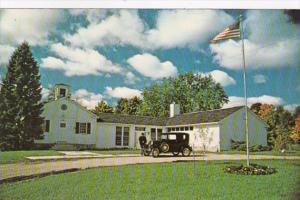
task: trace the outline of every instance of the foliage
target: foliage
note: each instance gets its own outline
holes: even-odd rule
[[[293,119],[296,120],[296,118],[300,117],[300,106],[297,106],[294,111],[293,114]]]
[[[169,116],[169,107],[172,102],[180,104],[181,108],[181,113],[185,113],[189,112],[205,110],[216,109],[221,108],[223,104],[228,102],[228,98],[225,93],[221,85],[213,80],[211,76],[204,76],[200,74],[186,73],[173,78],[164,79],[159,83],[155,83],[149,87],[146,87],[143,91],[143,102],[139,113],[142,115],[146,115],[158,117]]]
[[[246,151],[246,142],[244,141],[237,141],[231,140],[231,150],[244,151]],[[249,147],[249,151],[254,152],[269,151],[272,149],[268,146],[258,145],[254,145]]]
[[[99,115],[101,113],[113,113],[114,111],[113,107],[109,106],[105,101],[101,100],[102,101],[98,103],[98,105],[91,111],[97,115]]]
[[[122,98],[119,99],[119,100],[116,107],[116,113],[125,114],[133,115],[137,115],[139,111],[140,107],[142,103],[142,100],[138,97],[136,96],[130,99]]]
[[[210,161],[197,162],[195,166],[193,162],[175,163],[153,164],[136,165],[113,167],[107,167],[83,170],[75,173],[71,173],[61,174],[14,183],[1,185],[0,190],[0,195],[2,200],[21,199],[28,199],[32,200],[41,199],[45,200],[56,199],[71,199],[76,200],[83,199],[87,200],[104,199],[194,199],[197,197],[201,199],[220,199],[224,200],[241,199],[297,199],[294,195],[299,189],[298,183],[300,176],[299,172],[300,168],[298,161],[282,160],[257,160],[256,164],[271,166],[277,169],[277,173],[267,176],[240,176],[224,173],[223,170],[227,165],[238,165],[242,161],[230,161],[230,163],[223,161]],[[194,175],[195,170],[198,174]]]
[[[292,130],[292,135],[291,133],[290,137],[294,142],[300,142],[300,114],[295,120],[295,125]]]
[[[268,167],[270,166],[265,166],[251,163],[249,166],[245,166],[241,165],[237,166],[228,166],[225,168],[224,169],[225,172],[234,174],[245,175],[267,175],[271,174],[276,173],[276,170],[273,168]]]
[[[261,109],[262,104],[260,103],[255,103],[253,104],[252,104],[250,108],[255,114],[259,115],[259,113]]]
[[[289,141],[289,136],[291,132],[291,128],[294,122],[293,119],[292,114],[281,106],[274,107],[276,106],[270,104],[266,104],[255,104],[256,105],[251,107],[252,111],[259,115],[266,123],[267,125],[266,130],[267,128],[267,136],[268,146],[270,146],[275,149],[278,150],[286,148],[287,144]]]
[[[43,104],[41,102],[41,92],[42,88],[40,82],[39,68],[36,61],[34,59],[29,46],[28,43],[24,42],[16,49],[11,58],[8,65],[8,70],[5,78],[4,78],[0,96],[1,101],[0,106],[0,119],[1,123],[0,127],[1,135],[1,140],[0,149],[28,149],[32,147],[35,139],[42,139],[42,127],[43,119],[41,116]]]

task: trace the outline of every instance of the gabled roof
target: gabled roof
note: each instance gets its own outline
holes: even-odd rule
[[[244,107],[242,105],[237,107],[228,108],[224,109],[220,109],[205,111],[186,113],[175,116],[171,118],[152,117],[148,116],[140,116],[128,115],[109,113],[101,113],[98,117],[98,122],[115,123],[133,124],[140,125],[145,125],[168,126],[172,126],[181,125],[196,124],[205,123],[218,122],[233,113]]]
[[[166,125],[167,126],[174,126],[179,125],[192,124],[207,123],[218,122],[220,121],[231,114],[239,110],[245,106],[237,106],[239,107],[235,107],[223,109],[219,109],[204,111],[188,113],[186,113],[172,117],[173,118],[168,118]]]
[[[126,115],[122,114],[108,113],[101,113],[98,117],[98,118],[97,122],[116,123],[130,124],[143,125],[149,125],[164,126],[166,123],[166,118],[155,117],[145,116]]]

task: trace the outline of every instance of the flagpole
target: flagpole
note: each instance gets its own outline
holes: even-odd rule
[[[242,25],[242,15],[240,15],[240,26],[241,32],[242,48],[243,66],[243,74],[244,88],[244,92],[245,110],[245,128],[246,142],[247,160],[247,166],[249,166],[249,134],[248,121],[248,117],[247,94],[246,76],[245,56],[244,47],[244,31]]]

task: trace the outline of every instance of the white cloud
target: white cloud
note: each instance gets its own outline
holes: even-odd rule
[[[139,54],[135,55],[127,60],[128,63],[136,70],[141,74],[147,77],[149,77],[155,80],[157,79],[161,79],[165,77],[171,77],[176,76],[178,72],[177,68],[173,64],[173,63],[169,61],[161,62],[157,57],[147,53],[143,53],[145,54]]]
[[[293,113],[298,105],[299,107],[300,105],[300,104],[288,104],[284,106],[284,110],[285,109]]]
[[[55,30],[56,25],[60,18],[62,12],[58,9],[6,9],[0,11],[0,42],[4,44],[19,44],[25,40],[32,45],[43,45],[48,43],[48,37],[52,31],[56,31]]]
[[[84,49],[76,48],[65,46],[60,43],[55,44],[51,45],[51,51],[55,53],[59,58],[53,57],[42,58],[42,67],[53,69],[63,70],[66,76],[76,76],[93,75],[97,75],[102,73],[121,73],[123,68],[113,63],[97,51],[90,49]]]
[[[116,13],[116,11],[115,10],[103,9],[68,9],[69,13],[74,16],[78,16],[80,15],[85,16],[87,20],[91,23],[96,23],[100,22],[100,20],[104,19],[110,13]]]
[[[200,73],[206,75],[211,75],[214,80],[218,83],[219,83],[224,87],[231,85],[235,85],[236,83],[236,81],[230,76],[225,72],[223,71],[217,70],[213,70],[213,71],[205,73]]]
[[[134,84],[139,81],[140,81],[140,77],[139,79],[136,75],[129,71],[129,73],[128,71],[125,75],[125,83],[130,84]]]
[[[190,46],[194,46],[200,43],[209,41],[214,33],[223,28],[227,25],[233,22],[233,18],[229,15],[223,11],[211,10],[166,10],[159,12],[156,25],[154,29],[148,31],[147,36],[149,43],[153,45],[157,48],[169,48]]]
[[[284,103],[284,101],[281,97],[277,97],[266,95],[261,95],[263,96],[255,97],[251,97],[247,98],[248,107],[255,103],[262,103],[267,104],[280,105]],[[229,96],[229,102],[222,107],[225,108],[231,107],[244,105],[244,98],[242,97],[233,96]]]
[[[114,88],[110,87],[106,87],[105,93],[109,96],[115,98],[133,98],[134,96],[141,97],[141,93],[142,93],[140,90],[128,88],[129,87],[118,87]]]
[[[223,28],[228,24],[234,21],[232,17],[223,11],[213,10],[164,10],[159,12],[154,28],[150,29],[139,16],[137,10],[121,10],[110,15],[106,16],[106,13],[102,13],[100,21],[98,18],[101,13],[94,10],[90,10],[84,11],[80,10],[74,12],[77,14],[85,13],[87,20],[91,22],[87,27],[81,27],[74,35],[68,34],[64,35],[65,39],[75,46],[90,47],[109,45],[131,45],[140,48],[148,49],[167,48],[191,46],[193,47],[200,43],[207,42],[218,30]]]
[[[103,98],[103,96],[101,94],[90,92],[85,89],[80,89],[76,91],[75,91],[72,98],[75,100],[83,106],[88,108],[89,109],[94,109],[97,105]]]
[[[291,40],[289,39],[273,43],[273,45],[269,46],[265,46],[261,43],[255,43],[245,38],[245,53],[246,67],[247,69],[268,68],[275,68],[289,66],[294,65],[300,62],[299,58],[300,50],[299,48],[300,44],[300,40]],[[237,42],[232,40],[227,40],[227,41],[215,44],[210,45],[211,50],[214,55],[214,60],[220,64],[223,67],[236,70],[242,69],[242,65],[241,42]]]
[[[5,64],[7,64],[9,61],[10,57],[14,51],[15,48],[9,45],[1,45],[0,43],[0,65]]]
[[[261,74],[258,74],[254,76],[254,82],[259,84],[266,83],[267,79],[267,77]]]
[[[102,20],[98,23],[93,23],[86,27],[82,27],[78,29],[77,33],[73,35],[67,34],[63,37],[68,41],[74,46],[91,47],[107,45],[113,45],[118,44],[125,45],[129,44],[135,46],[143,46],[144,40],[142,37],[142,33],[144,30],[144,25],[141,19],[140,19],[136,10],[121,10],[116,14],[108,17]]]
[[[300,30],[298,26],[289,22],[287,18],[282,10],[270,11],[253,11],[251,10],[247,12],[245,23],[246,32],[245,47],[246,68],[250,69],[265,68],[273,68],[293,66],[297,66],[300,61],[299,57],[300,51],[300,40],[299,38]],[[214,60],[220,64],[220,66],[231,69],[242,69],[242,64],[241,41],[228,40],[220,43],[210,45],[211,52],[214,54]]]
[[[50,90],[47,88],[42,87],[42,91],[41,92],[42,96],[42,100],[43,100],[47,99],[50,93]]]

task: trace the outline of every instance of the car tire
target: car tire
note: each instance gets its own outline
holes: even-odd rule
[[[167,153],[169,150],[169,145],[165,142],[163,142],[160,146],[160,148],[163,153]]]
[[[178,156],[180,152],[172,152],[173,156]]]
[[[159,153],[159,149],[158,148],[154,148],[152,151],[152,156],[154,157],[158,157],[160,152]]]
[[[150,154],[150,152],[148,151],[144,151],[144,156],[149,156]]]
[[[188,147],[184,147],[182,150],[182,155],[186,157],[186,156],[190,156],[191,152],[191,151]]]

